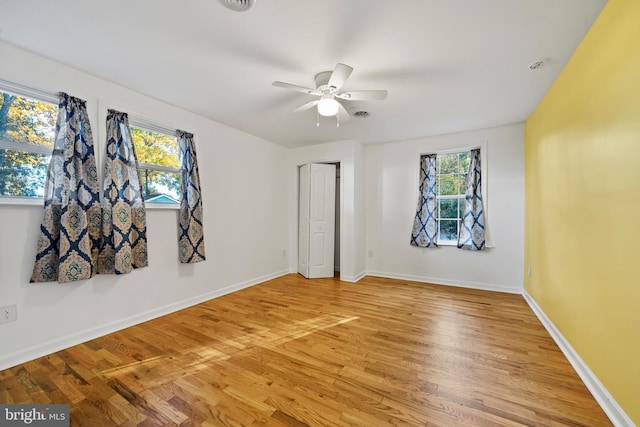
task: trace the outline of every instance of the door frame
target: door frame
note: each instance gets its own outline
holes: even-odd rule
[[[298,254],[298,238],[300,230],[300,219],[299,212],[300,200],[299,196],[300,192],[300,170],[302,166],[309,163],[330,164],[339,165],[340,169],[342,168],[341,160],[325,161],[310,161],[302,163],[296,165],[295,188],[296,236],[295,234],[296,249],[295,253]],[[342,280],[342,274],[345,258],[345,242],[344,235],[342,228],[344,221],[344,181],[341,174],[340,183],[336,190],[339,191],[339,198],[340,204],[338,213],[340,222],[340,240],[339,244],[340,248],[340,264],[339,279]],[[299,261],[296,256],[295,271],[291,272],[300,273],[298,270]]]

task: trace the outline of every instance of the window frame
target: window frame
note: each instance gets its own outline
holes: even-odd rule
[[[130,129],[133,127],[147,131],[157,133],[176,138],[178,145],[178,163],[180,162],[179,145],[175,129],[170,129],[157,124],[134,114],[128,114],[129,120],[129,125]],[[181,181],[181,168],[173,168],[165,166],[152,164],[140,161],[138,157],[138,166],[139,170],[146,169],[161,172],[172,173],[176,173]],[[177,203],[150,202],[145,199],[145,208],[154,209],[167,209],[174,210],[179,209],[181,204],[179,200]]]
[[[447,146],[438,147],[438,149],[430,150],[421,149],[417,157],[418,159],[415,182],[419,182],[420,170],[420,160],[422,155],[429,154],[436,154],[436,162],[440,156],[449,154],[458,153],[469,152],[474,149],[480,149],[480,159],[482,167],[482,174],[481,179],[483,203],[485,214],[485,218],[488,218],[488,207],[489,203],[488,196],[488,164],[487,160],[488,156],[488,146],[487,141],[483,141],[473,145],[463,145],[457,146],[450,144]],[[448,199],[460,199],[464,200],[465,195],[448,195],[440,196],[436,194],[436,217],[437,235],[436,242],[438,246],[451,247],[457,247],[457,240],[440,240],[440,207],[439,200]],[[486,247],[493,247],[489,243],[489,235],[487,230],[486,235],[487,242]],[[458,222],[457,227],[457,235],[459,235],[459,230],[461,218],[456,218]],[[439,186],[438,179],[439,175],[436,169],[436,185]],[[446,220],[454,220],[454,218],[443,218]]]
[[[0,79],[0,91],[32,100],[37,102],[46,103],[59,108],[59,93],[46,91]],[[129,111],[127,107],[111,105],[111,102],[104,102],[97,100],[99,115],[102,119],[94,129],[94,146],[97,165],[102,165],[98,171],[100,183],[100,187],[102,187],[104,160],[103,162],[104,137],[106,130],[104,122],[108,108],[113,108],[119,111]],[[129,113],[129,125],[149,131],[163,134],[173,137],[177,137],[175,129],[171,129],[157,124],[157,120],[148,120],[141,115]],[[0,140],[0,149],[52,156],[53,148],[39,145],[28,145],[19,142]],[[22,196],[0,195],[0,205],[25,205],[42,206],[44,196]],[[160,172],[175,173],[181,178],[181,169],[151,164],[144,162],[139,162],[139,167]],[[150,202],[145,201],[145,207],[149,209],[169,209],[176,210],[180,208],[180,202],[174,203]],[[99,196],[102,198],[102,189]],[[178,163],[180,154],[178,150]]]
[[[59,109],[59,96],[58,94],[32,88],[8,81],[0,79],[0,92],[7,93],[40,103],[49,104]],[[53,152],[53,147],[26,144],[18,142],[4,140],[0,140],[0,149],[3,149],[33,154],[41,154],[51,156]],[[0,195],[0,205],[42,205],[44,198],[43,196],[22,196]],[[45,183],[43,181],[43,191]]]
[[[436,170],[436,186],[437,190],[436,195],[436,222],[437,234],[436,243],[440,246],[457,246],[457,239],[453,240],[442,240],[440,234],[440,223],[442,220],[447,221],[456,221],[456,236],[458,236],[460,232],[461,217],[460,212],[460,202],[465,200],[466,186],[464,194],[459,192],[463,189],[458,188],[458,194],[452,195],[438,195],[440,187],[440,182],[439,177],[451,174],[440,174],[437,168]],[[458,200],[458,205],[456,208],[457,216],[454,218],[444,218],[440,216],[441,208],[440,200]],[[458,150],[448,150],[445,152],[440,152],[436,153],[436,164],[438,165],[441,156],[444,156],[454,154],[458,155],[462,153],[470,153],[470,149],[462,149]],[[460,174],[458,171],[456,174]]]

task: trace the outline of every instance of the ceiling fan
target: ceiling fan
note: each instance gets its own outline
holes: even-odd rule
[[[341,89],[352,72],[353,68],[342,63],[338,63],[333,71],[327,71],[319,73],[315,77],[316,88],[314,89],[278,81],[273,82],[274,86],[296,91],[319,97],[319,99],[309,102],[293,110],[292,112],[301,112],[317,106],[317,114],[329,117],[336,116],[338,121],[338,127],[341,120],[345,121],[350,119],[349,114],[342,102],[345,101],[359,101],[382,100],[386,99],[388,92],[385,90],[361,90],[357,91],[341,92]]]

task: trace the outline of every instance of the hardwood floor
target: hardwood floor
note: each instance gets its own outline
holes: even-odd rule
[[[71,425],[84,426],[422,426],[603,426],[612,425],[521,296],[369,277],[353,284],[332,279],[307,280],[297,275],[288,275],[64,350],[0,372],[0,403],[71,403]]]

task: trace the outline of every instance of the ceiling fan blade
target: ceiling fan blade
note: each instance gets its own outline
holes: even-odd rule
[[[342,87],[352,72],[353,68],[347,65],[340,63],[338,63],[332,73],[327,84],[334,87],[338,90]]]
[[[293,113],[295,113],[305,111],[315,106],[319,103],[320,100],[315,100],[310,102],[309,102],[291,111]]]
[[[351,119],[350,115],[343,105],[341,104],[343,103],[338,102],[339,105],[338,116],[340,122],[345,122]]]
[[[288,83],[277,81],[276,81],[271,84],[274,86],[292,90],[309,94],[314,95],[319,95],[319,94],[316,90]]]
[[[385,90],[363,90],[361,91],[354,91],[341,93],[336,95],[336,97],[347,100],[356,101],[381,100],[387,99],[388,92]]]

